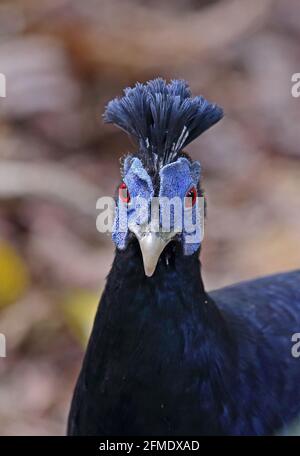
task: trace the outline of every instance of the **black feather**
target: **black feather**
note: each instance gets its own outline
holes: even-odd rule
[[[300,331],[300,271],[293,272],[242,283],[206,294],[200,275],[198,255],[183,256],[179,244],[171,246],[163,253],[153,277],[146,279],[137,241],[132,241],[126,250],[117,252],[99,308],[80,376],[77,383],[69,419],[68,433],[72,435],[221,435],[269,435],[280,430],[300,416],[300,360],[291,355],[291,335]],[[164,260],[169,256],[169,264]]]
[[[167,84],[161,77],[143,84],[137,83],[134,88],[128,88],[124,90],[125,95],[121,98],[117,98],[109,102],[104,114],[105,122],[113,123],[127,132],[137,140],[139,147],[139,153],[161,166],[176,160],[183,148],[210,127],[221,119],[223,115],[222,109],[218,106],[209,102],[202,96],[192,97],[191,92],[186,82],[182,80],[174,80]]]
[[[98,310],[82,368],[75,390],[69,417],[68,434],[73,435],[227,435],[268,435],[280,431],[300,416],[300,361],[291,354],[291,336],[300,331],[300,270],[239,284],[206,294],[202,281],[198,253],[185,257],[180,242],[170,242],[161,255],[153,277],[145,277],[141,254],[137,239],[132,235],[126,249],[117,251]],[[126,89],[124,98],[110,102],[105,113],[106,121],[113,122],[137,138],[142,156],[157,157],[159,163],[170,162],[183,147],[223,116],[221,109],[200,97],[192,98],[187,84],[182,81],[174,81],[167,85],[163,80],[157,79],[144,85],[138,84],[132,89]],[[182,134],[185,126],[190,136]]]

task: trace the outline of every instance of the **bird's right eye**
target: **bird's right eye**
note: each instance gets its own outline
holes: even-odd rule
[[[120,200],[124,203],[129,203],[130,201],[130,195],[127,186],[124,182],[122,182],[119,187],[119,196]]]

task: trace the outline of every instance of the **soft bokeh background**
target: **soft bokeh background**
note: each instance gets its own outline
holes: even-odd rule
[[[194,94],[200,93],[224,107],[227,116],[223,121],[187,148],[193,158],[200,159],[204,170],[204,185],[208,200],[208,214],[202,258],[204,278],[208,289],[269,273],[299,268],[300,260],[300,100],[291,96],[291,75],[300,71],[300,4],[298,0],[214,0],[171,0],[163,2],[156,0],[44,0],[9,0],[0,2],[0,72],[7,76],[7,98],[0,98],[0,329],[7,337],[7,358],[0,358],[0,435],[48,435],[64,433],[71,394],[81,361],[92,318],[113,257],[113,246],[109,237],[98,233],[95,226],[96,214],[95,201],[99,196],[112,195],[119,180],[119,156],[133,148],[127,137],[113,127],[103,125],[101,115],[108,100],[120,94],[123,87],[158,76],[188,79]]]

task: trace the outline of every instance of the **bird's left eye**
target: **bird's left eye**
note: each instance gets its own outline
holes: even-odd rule
[[[130,195],[127,186],[124,182],[122,182],[119,187],[119,198],[120,198],[122,202],[127,203],[131,202],[130,201]]]
[[[185,208],[190,208],[194,206],[196,202],[197,195],[197,191],[194,185],[192,188],[190,188],[186,194],[185,199]]]

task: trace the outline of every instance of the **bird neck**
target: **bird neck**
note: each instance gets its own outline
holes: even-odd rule
[[[145,434],[145,429],[154,433],[166,433],[177,428],[178,435],[191,434],[220,434],[220,429],[211,418],[225,413],[224,402],[237,375],[233,357],[234,349],[225,321],[214,302],[205,292],[200,273],[200,263],[197,255],[186,257],[180,253],[178,246],[170,246],[161,257],[153,277],[145,277],[139,244],[133,240],[125,251],[117,251],[97,313],[82,369],[82,404],[89,400],[93,402],[90,422],[103,423],[104,435],[119,435],[123,432]],[[182,425],[177,425],[177,416],[183,416]],[[99,420],[100,415],[106,419]]]
[[[190,256],[183,255],[179,244],[172,245],[163,252],[157,266],[155,273],[152,277],[145,277],[141,253],[137,242],[132,241],[125,251],[117,251],[113,265],[107,283],[106,294],[110,296],[111,310],[116,315],[110,319],[122,325],[124,332],[139,339],[142,331],[147,334],[153,343],[157,342],[164,346],[166,357],[168,350],[175,355],[174,350],[178,349],[184,357],[183,347],[187,347],[192,343],[199,355],[199,360],[205,358],[205,363],[219,363],[219,372],[224,366],[223,373],[227,371],[231,364],[235,344],[227,328],[226,321],[215,303],[205,291],[201,275],[201,266],[198,252]],[[195,354],[186,352],[187,357]],[[211,349],[207,353],[207,345]]]

